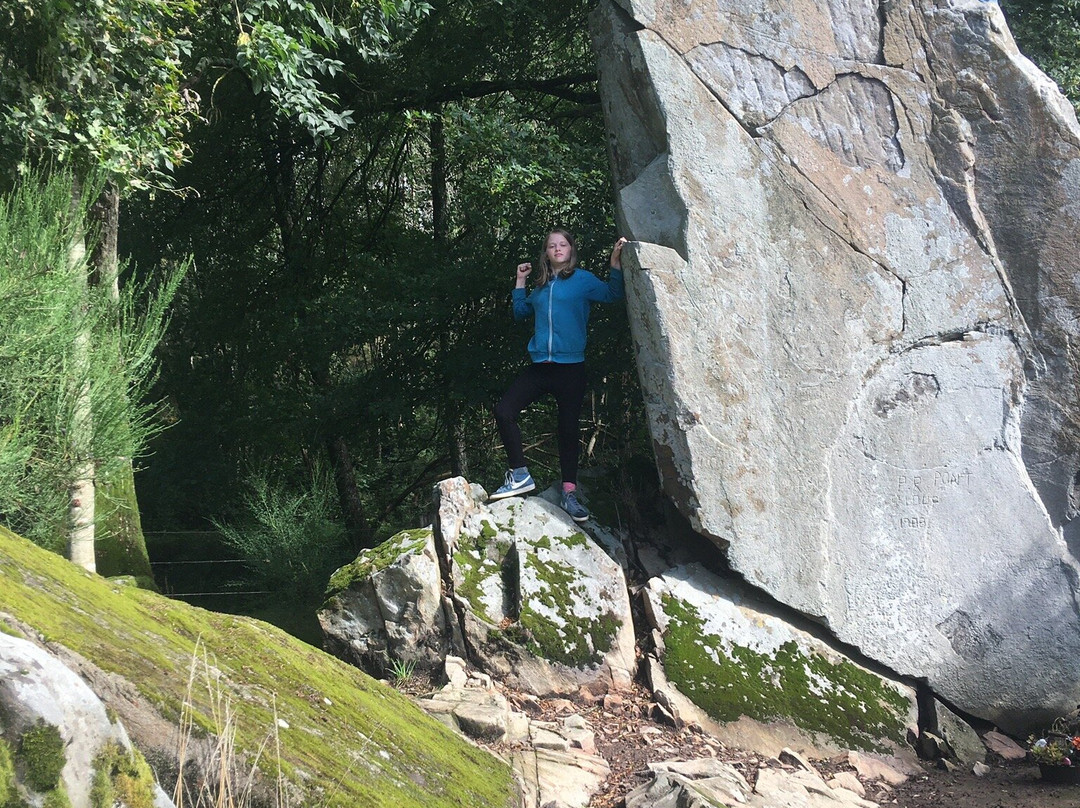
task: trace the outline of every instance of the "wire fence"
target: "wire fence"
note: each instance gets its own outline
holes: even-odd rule
[[[151,561],[150,565],[164,592],[170,597],[181,599],[201,597],[219,597],[226,598],[273,594],[273,590],[261,590],[239,589],[225,581],[221,582],[222,588],[205,591],[177,591],[175,587],[181,584],[215,584],[221,576],[216,571],[200,575],[196,570],[200,567],[216,570],[228,569],[216,565],[243,565],[247,563],[244,559],[228,558],[180,558]],[[174,531],[145,531],[144,535],[149,539],[156,537],[159,543],[166,537],[200,537],[211,543],[221,536],[217,531],[193,530],[178,530]],[[180,574],[171,577],[168,571],[173,568],[179,568]],[[148,545],[148,549],[154,546],[152,540]],[[179,552],[176,547],[172,547],[173,552]],[[205,552],[205,546],[198,550]]]

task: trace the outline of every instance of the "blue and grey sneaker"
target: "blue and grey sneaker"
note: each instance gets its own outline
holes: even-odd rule
[[[535,490],[535,484],[527,468],[508,470],[506,474],[504,484],[489,496],[490,501],[498,500],[504,498],[521,495]]]
[[[575,491],[562,492],[560,504],[563,510],[567,512],[575,522],[582,522],[588,520],[590,515],[586,508],[578,501]]]

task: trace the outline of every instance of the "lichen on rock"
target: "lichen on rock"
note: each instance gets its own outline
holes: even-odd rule
[[[668,680],[715,721],[725,724],[746,717],[765,724],[778,721],[790,723],[818,742],[824,739],[836,747],[888,752],[904,746],[906,729],[917,723],[917,706],[913,689],[870,671],[809,634],[793,627],[696,564],[673,570],[650,583],[646,591],[648,608],[662,634],[664,646],[663,664]]]

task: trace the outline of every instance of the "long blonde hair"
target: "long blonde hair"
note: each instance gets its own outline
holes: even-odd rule
[[[557,234],[563,236],[570,246],[570,259],[567,267],[558,273],[559,277],[563,279],[570,277],[573,273],[578,261],[576,242],[572,234],[563,228],[554,228],[546,234],[537,262],[539,269],[539,274],[536,284],[537,288],[543,287],[557,274],[547,257],[547,242],[551,235]]]

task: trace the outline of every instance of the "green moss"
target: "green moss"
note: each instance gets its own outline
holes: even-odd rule
[[[500,622],[487,612],[487,607],[483,599],[483,583],[494,577],[500,577],[505,581],[505,564],[512,545],[506,538],[498,539],[499,533],[485,520],[482,524],[481,533],[471,543],[461,542],[455,551],[453,558],[455,569],[455,594],[466,600],[472,612],[486,622],[492,624]]]
[[[583,533],[577,532],[568,537],[562,537],[558,540],[565,546],[571,548],[585,546],[588,544],[588,540]]]
[[[45,794],[43,802],[43,808],[71,808],[71,804],[66,792],[61,785]]]
[[[129,808],[153,808],[155,783],[152,771],[142,755],[136,749],[129,752],[118,744],[111,742],[104,746],[95,759],[91,801],[92,808],[110,808],[117,802]]]
[[[529,639],[526,646],[531,652],[546,659],[577,668],[598,664],[612,647],[619,628],[619,621],[614,614],[607,612],[594,619],[575,617],[570,596],[584,592],[578,571],[569,565],[554,561],[544,562],[535,553],[530,553],[525,560],[526,565],[534,570],[541,587],[532,597],[564,620],[566,624],[557,624],[528,603],[523,604],[519,618],[519,624]],[[550,539],[544,536],[540,541],[547,542],[550,548]]]
[[[1,633],[18,638],[23,639],[22,633],[0,621],[0,633]]]
[[[0,806],[6,806],[15,794],[15,772],[13,759],[10,746],[4,739],[0,737]]]
[[[853,748],[882,751],[878,739],[888,739],[902,744],[909,701],[899,692],[847,660],[834,664],[819,656],[802,654],[794,642],[785,643],[773,654],[762,654],[742,646],[728,646],[719,636],[705,633],[702,619],[694,606],[670,596],[664,596],[663,607],[670,620],[665,638],[666,652],[664,665],[671,682],[716,720],[723,722],[733,721],[744,715],[762,721],[785,719],[808,731],[823,733]]]
[[[103,576],[130,575],[141,586],[156,591],[141,524],[131,464],[126,464],[107,479],[99,479],[96,483],[98,517],[97,538],[95,549],[97,571]]]
[[[422,552],[432,533],[430,527],[399,532],[374,548],[363,550],[353,562],[335,571],[331,577],[325,594],[328,599],[335,595],[348,589],[355,581],[363,580],[388,567],[400,558]]]
[[[280,730],[281,774],[296,804],[308,804],[328,808],[443,808],[466,805],[472,808],[504,808],[514,803],[516,791],[509,767],[422,713],[408,698],[378,683],[356,669],[268,625],[246,618],[209,612],[132,587],[118,587],[0,528],[0,610],[78,653],[105,670],[135,682],[142,696],[175,718],[186,696],[188,672],[194,658],[203,659],[219,674],[213,681],[231,701],[237,732],[234,744],[238,754],[253,760],[279,717],[290,726]],[[191,696],[197,725],[214,729],[207,682],[199,678]],[[259,766],[275,778],[279,761],[263,754]]]
[[[65,763],[65,744],[58,728],[40,719],[21,735],[17,756],[23,762],[25,773],[25,784],[35,791],[44,793],[56,788],[60,781],[61,772]]]

